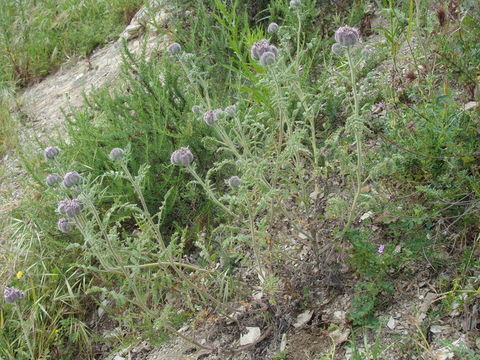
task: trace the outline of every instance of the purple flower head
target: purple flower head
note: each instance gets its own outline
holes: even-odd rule
[[[51,146],[44,149],[44,155],[47,160],[52,160],[59,154],[60,150],[58,147],[54,146]]]
[[[60,218],[57,224],[58,229],[62,232],[65,233],[69,233],[72,229],[73,224],[67,219],[65,218]]]
[[[118,161],[122,159],[124,156],[124,150],[120,148],[113,148],[109,154],[109,158],[114,161]]]
[[[335,37],[336,42],[343,46],[348,47],[355,45],[359,40],[360,39],[360,35],[358,29],[351,27],[347,26],[343,26],[336,30],[334,37]]]
[[[377,251],[380,255],[381,254],[384,252],[385,247],[386,246],[382,244],[382,245],[379,246]]]
[[[215,125],[216,122],[224,116],[224,113],[222,109],[215,109],[213,110],[209,110],[204,113],[204,120],[207,125],[211,126]]]
[[[5,287],[4,290],[4,300],[8,303],[14,303],[23,299],[25,295],[24,296],[24,292],[14,287]]]
[[[193,160],[193,155],[189,149],[188,147],[182,147],[181,149],[174,151],[171,155],[171,163],[174,165],[188,166]]]
[[[270,51],[263,53],[260,58],[260,64],[264,66],[268,66],[273,64],[275,62],[276,58],[275,54],[272,52],[268,52]]]
[[[49,174],[46,178],[46,184],[51,187],[52,187],[58,184],[62,181],[62,177],[59,175],[55,173],[51,174]]]
[[[167,52],[171,55],[176,55],[180,53],[182,49],[181,45],[175,42],[171,44],[167,47]]]
[[[64,177],[64,180],[63,180],[65,187],[69,188],[74,186],[80,184],[82,180],[82,177],[75,171],[70,171],[72,172],[68,172]]]
[[[274,34],[278,32],[279,26],[277,23],[273,22],[268,25],[267,32],[270,34]]]
[[[253,59],[259,61],[264,53],[268,52],[273,53],[274,57],[278,56],[278,50],[275,46],[270,44],[268,40],[264,39],[261,40],[253,44],[251,48],[251,55]]]
[[[74,199],[70,200],[66,199],[67,200],[63,200],[58,203],[57,210],[60,214],[70,217],[78,216],[83,208],[83,203],[78,199]]]
[[[228,182],[230,186],[230,187],[235,188],[239,187],[241,182],[241,179],[237,176],[231,176],[233,177],[229,178]]]

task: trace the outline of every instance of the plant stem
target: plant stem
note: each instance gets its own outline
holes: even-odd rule
[[[24,335],[31,358],[31,359],[35,359],[34,354],[33,348],[31,343],[30,338],[27,327],[22,315],[18,306],[18,304],[15,304],[14,307],[19,319],[22,330],[24,334]]]
[[[361,127],[354,126],[355,137],[356,145],[357,159],[356,180],[356,190],[347,221],[347,222],[344,228],[344,232],[349,229],[350,226],[353,219],[354,213],[356,208],[362,185],[363,160],[362,151],[362,138]],[[352,59],[349,46],[347,48],[347,56],[350,70],[352,90],[354,102],[354,116],[353,118],[355,122],[359,121],[359,105],[356,82],[354,65]]]

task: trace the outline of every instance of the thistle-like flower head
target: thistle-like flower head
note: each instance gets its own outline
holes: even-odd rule
[[[113,148],[109,154],[109,158],[114,161],[120,161],[124,156],[124,150],[120,148]]]
[[[72,229],[73,225],[68,219],[64,218],[60,218],[57,223],[57,226],[60,231],[64,233],[69,233]]]
[[[268,52],[263,53],[260,58],[260,64],[264,66],[268,66],[273,64],[275,62],[276,58],[276,57],[274,53],[268,51]]]
[[[232,176],[232,177],[228,179],[228,184],[233,188],[237,188],[239,187],[241,183],[241,179],[237,176]]]
[[[348,26],[343,26],[336,30],[334,37],[335,37],[336,42],[342,45],[342,46],[349,47],[354,45],[359,41],[360,37],[360,35],[358,29]]]
[[[267,32],[270,34],[274,34],[278,32],[279,26],[277,23],[273,22],[268,25]]]
[[[64,177],[63,182],[65,186],[65,187],[69,188],[74,186],[80,184],[82,180],[82,177],[75,171],[70,171],[72,172],[68,172]]]
[[[24,296],[24,292],[14,287],[5,287],[4,290],[4,298],[5,302],[10,303],[14,303],[19,301],[23,299],[25,295]]]
[[[268,40],[264,39],[261,40],[253,44],[251,48],[251,55],[253,59],[259,61],[264,53],[269,52],[273,53],[275,57],[278,56],[278,50],[275,46],[270,44]]]
[[[60,214],[70,217],[78,216],[83,208],[83,203],[78,199],[71,199],[73,200],[65,199],[67,200],[63,200],[58,203],[57,210]]]
[[[193,160],[193,155],[189,149],[188,147],[183,147],[173,152],[170,159],[172,164],[175,165],[186,166],[190,164]]]
[[[61,176],[55,173],[51,173],[53,174],[49,174],[46,178],[46,184],[51,187],[52,187],[60,183],[63,179]]]
[[[52,160],[60,153],[60,149],[58,147],[54,146],[50,146],[44,149],[44,155],[47,160]]]
[[[204,113],[204,120],[207,125],[211,126],[215,125],[216,122],[224,116],[224,114],[223,110],[218,108],[219,109],[209,110]]]
[[[181,45],[175,42],[171,44],[167,47],[167,52],[171,55],[176,55],[180,53],[182,49]]]

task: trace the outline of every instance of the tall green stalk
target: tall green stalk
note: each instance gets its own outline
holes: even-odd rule
[[[352,59],[351,52],[348,46],[346,50],[348,62],[350,70],[351,82],[354,104],[354,108],[353,121],[355,122],[354,131],[356,146],[357,158],[356,181],[356,190],[347,221],[347,222],[344,228],[344,231],[348,230],[351,224],[358,201],[362,186],[363,161],[362,140],[362,126],[356,126],[360,116],[359,111],[359,104],[356,81],[355,72],[355,67]]]

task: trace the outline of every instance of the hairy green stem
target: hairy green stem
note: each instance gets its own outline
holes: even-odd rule
[[[362,138],[361,127],[354,126],[355,137],[356,145],[357,159],[356,180],[356,190],[345,227],[344,228],[344,232],[349,229],[352,222],[358,201],[361,190],[362,184],[363,161],[362,144]],[[355,122],[359,121],[359,105],[356,82],[355,73],[355,69],[353,61],[351,55],[350,48],[347,47],[347,55],[350,71],[352,90],[354,102],[354,118],[353,116]]]

